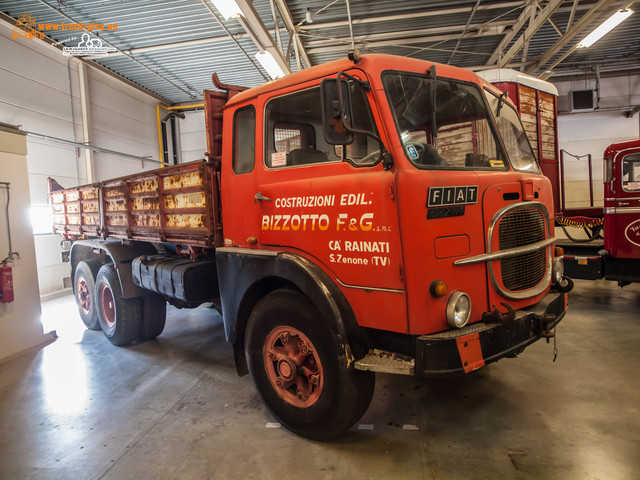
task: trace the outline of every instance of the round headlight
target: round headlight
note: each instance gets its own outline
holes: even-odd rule
[[[447,304],[446,315],[447,321],[450,326],[454,328],[463,328],[467,323],[470,317],[471,311],[471,301],[469,297],[466,293],[459,291],[455,291],[450,297]]]
[[[557,284],[561,284],[564,274],[564,266],[562,258],[558,257],[554,257],[552,264],[552,277],[553,283]]]

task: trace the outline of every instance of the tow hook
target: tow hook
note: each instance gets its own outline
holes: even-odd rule
[[[555,325],[552,327],[549,326],[557,319],[554,315],[549,314],[545,314],[540,318],[539,325],[539,333],[540,337],[544,337],[547,343],[550,343],[550,339],[553,338],[554,345],[553,346],[553,353],[554,355],[553,360],[554,364],[558,355],[557,342],[557,338],[555,329]],[[553,331],[550,329],[553,328]]]
[[[539,324],[539,336],[547,339],[547,343],[550,338],[555,337],[555,331],[551,331],[550,326],[556,319],[555,315],[546,314],[541,317]]]
[[[491,324],[497,324],[506,325],[511,323],[515,318],[515,311],[511,305],[501,302],[501,305],[508,309],[507,313],[503,314],[496,308],[491,312],[487,312],[483,313],[482,320],[484,323]]]

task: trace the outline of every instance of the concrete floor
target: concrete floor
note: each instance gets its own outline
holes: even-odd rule
[[[249,377],[236,377],[231,347],[225,343],[221,318],[210,309],[180,310],[170,308],[165,332],[155,341],[128,348],[115,348],[98,332],[84,330],[71,296],[43,303],[45,331],[57,329],[60,339],[41,350],[0,364],[0,479],[280,479],[284,478],[423,479],[640,479],[640,284],[618,289],[614,283],[578,281],[570,299],[571,311],[558,328],[558,359],[553,364],[553,347],[540,341],[516,359],[507,359],[466,377],[438,381],[379,374],[373,403],[359,424],[339,440],[326,443],[308,441],[277,427],[261,403]]]

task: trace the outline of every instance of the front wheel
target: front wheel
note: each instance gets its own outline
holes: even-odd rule
[[[139,298],[126,299],[122,297],[122,291],[118,275],[113,265],[105,265],[99,270],[95,284],[95,291],[99,322],[104,334],[111,343],[117,346],[127,345],[137,340],[140,330],[142,310]]]
[[[269,294],[257,304],[249,318],[246,353],[251,374],[264,403],[277,419],[292,432],[311,439],[322,440],[336,436],[357,422],[369,406],[374,388],[374,377],[372,373],[347,369],[346,362],[337,341],[324,320],[312,304],[301,293],[283,288]]]

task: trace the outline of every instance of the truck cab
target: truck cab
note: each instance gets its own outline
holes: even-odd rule
[[[610,274],[620,281],[640,281],[640,201],[640,139],[611,144],[604,152],[604,215],[605,233],[604,248],[610,257],[620,260],[616,263],[620,268],[610,268]]]

